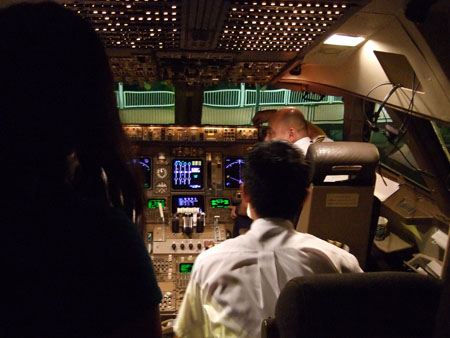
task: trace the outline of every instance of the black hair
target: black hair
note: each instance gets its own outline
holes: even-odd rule
[[[278,140],[273,140],[268,142],[260,143],[247,153],[244,160],[245,162],[242,173],[246,191],[249,195],[251,204],[260,218],[282,218],[291,220],[298,215],[302,204],[306,196],[307,189],[309,182],[309,166],[305,161],[304,156],[301,151],[286,141]]]
[[[46,2],[37,4],[23,3],[0,10],[0,133],[2,170],[8,177],[12,191],[16,189],[38,189],[48,182],[63,181],[67,178],[67,160],[70,154],[74,154],[79,164],[77,179],[72,183],[81,193],[97,199],[102,199],[111,206],[123,208],[129,216],[142,214],[142,193],[130,166],[129,147],[119,118],[113,80],[107,57],[101,41],[89,23],[73,12],[56,3]]]

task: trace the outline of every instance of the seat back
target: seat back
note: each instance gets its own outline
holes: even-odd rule
[[[373,202],[374,198],[375,171],[379,158],[378,150],[373,144],[360,142],[319,142],[310,146],[307,153],[306,158],[311,164],[311,192],[305,202],[297,224],[298,231],[312,234],[325,240],[333,240],[347,244],[350,248],[350,252],[355,255],[361,266],[365,266],[369,244],[369,239],[371,231]],[[336,176],[343,180],[336,181]]]
[[[371,272],[364,273],[328,274],[304,276],[295,278],[286,284],[280,295],[276,305],[275,318],[276,325],[271,326],[278,329],[277,335],[281,338],[297,337],[431,337],[442,286],[440,281],[428,276],[407,272]]]

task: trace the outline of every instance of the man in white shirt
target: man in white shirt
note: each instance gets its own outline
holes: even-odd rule
[[[226,241],[200,254],[195,262],[192,274],[174,328],[177,337],[260,337],[261,322],[265,317],[273,316],[276,302],[281,290],[288,281],[294,277],[319,273],[362,272],[355,257],[347,252],[312,235],[296,232],[291,221],[298,213],[307,193],[309,170],[303,156],[297,149],[287,142],[279,140],[275,140],[259,144],[246,154],[243,172],[243,200],[248,203],[253,222],[249,231],[241,236]]]
[[[294,107],[286,107],[279,110],[274,109],[258,111],[252,119],[253,125],[260,125],[265,122],[270,123],[266,131],[265,141],[276,139],[282,139],[292,143],[302,151],[305,156],[310,145],[316,142],[333,142],[333,140],[327,137],[325,132],[322,129],[305,119],[303,113],[298,109]],[[235,219],[244,216],[247,209],[246,203],[241,201],[239,205],[231,207],[231,217]],[[243,219],[240,220],[242,224]]]
[[[305,155],[310,145],[316,142],[332,142],[320,128],[306,120],[300,110],[294,107],[287,107],[277,111],[268,118],[269,126],[266,138],[267,140],[274,139],[283,139],[288,141],[298,147]]]

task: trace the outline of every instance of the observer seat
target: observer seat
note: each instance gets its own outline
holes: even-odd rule
[[[379,158],[378,150],[373,144],[360,142],[319,142],[311,145],[305,157],[311,166],[311,192],[305,203],[297,225],[298,231],[312,234],[325,240],[332,240],[347,244],[350,248],[350,252],[358,259],[360,266],[364,268],[370,243],[373,238],[373,232],[378,215],[373,215],[375,175],[375,170],[378,164]]]

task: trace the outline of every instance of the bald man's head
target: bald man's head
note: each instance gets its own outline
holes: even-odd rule
[[[302,138],[308,136],[307,129],[307,123],[301,111],[294,107],[287,107],[277,111],[271,118],[269,121],[269,130],[266,138],[267,140],[274,139],[283,139],[293,143]]]

